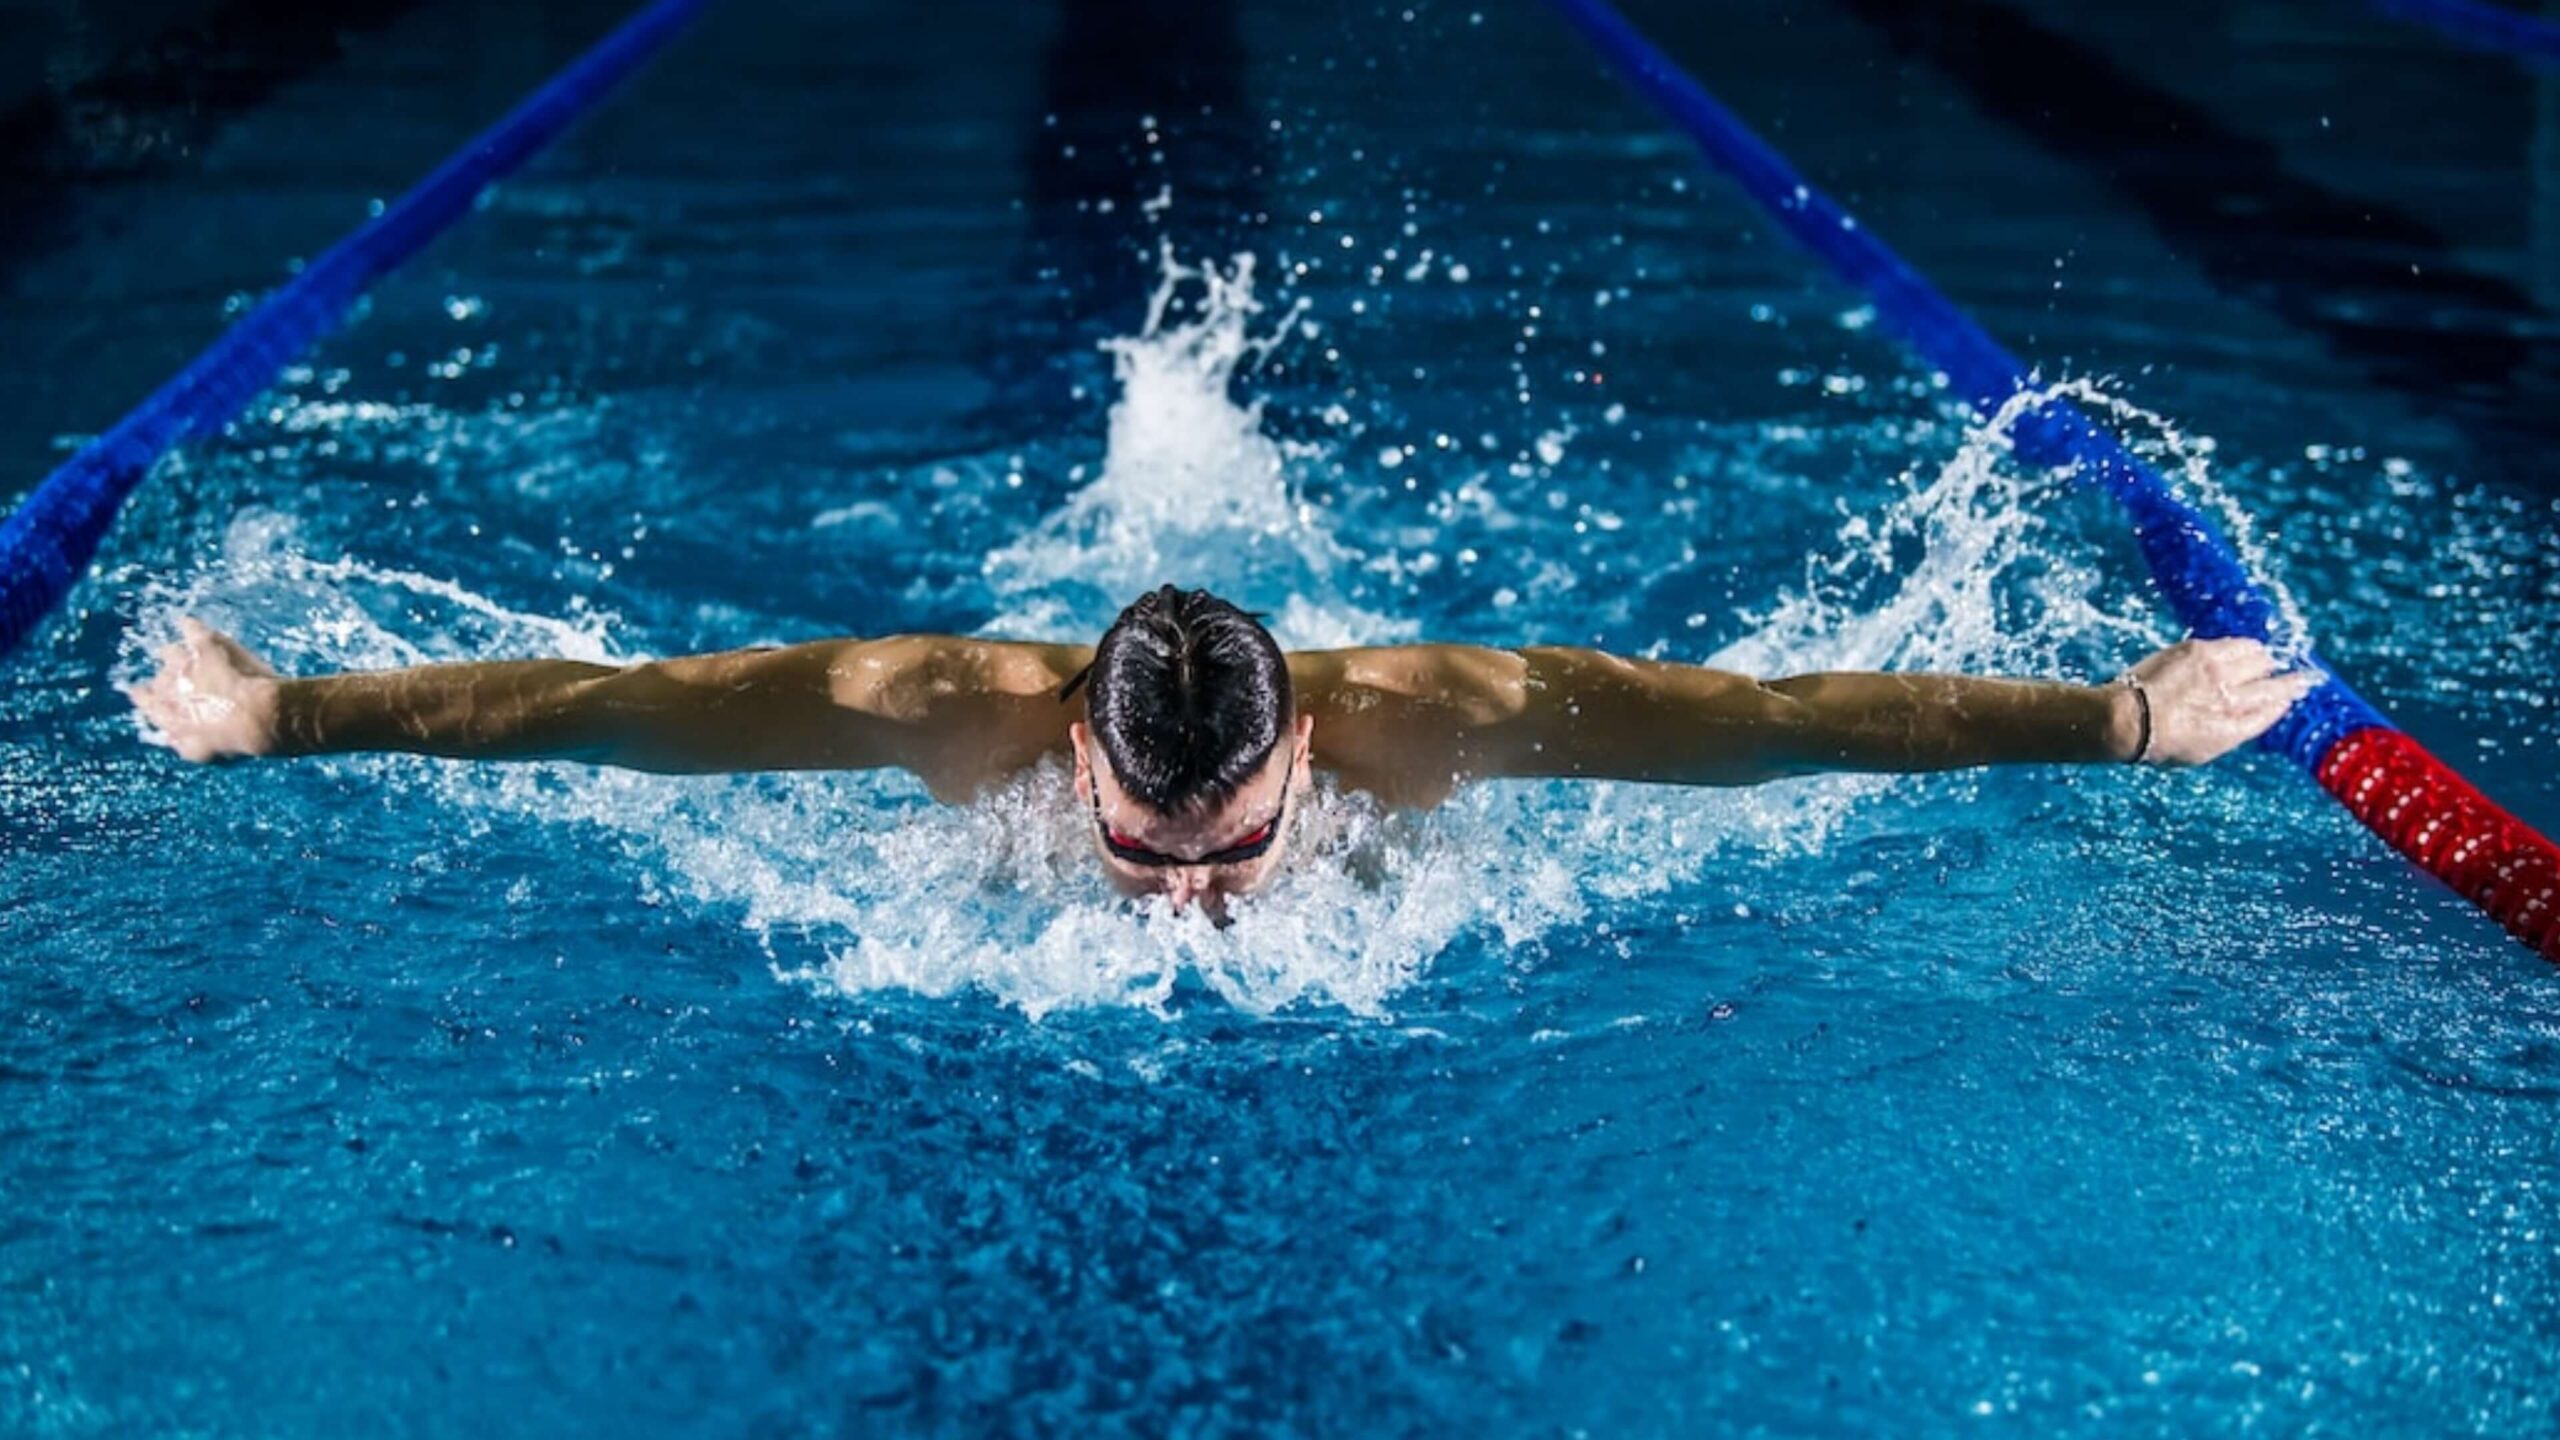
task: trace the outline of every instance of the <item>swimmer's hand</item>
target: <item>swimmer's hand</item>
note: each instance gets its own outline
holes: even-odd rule
[[[189,761],[203,763],[266,755],[274,750],[280,677],[275,670],[230,637],[189,616],[180,621],[181,639],[158,651],[158,671],[148,679],[123,689],[158,740]]]
[[[2264,733],[2325,678],[2318,670],[2282,671],[2278,657],[2264,644],[2244,637],[2184,641],[2157,651],[2128,672],[2147,696],[2151,713],[2151,737],[2141,763],[2164,766],[2205,764]],[[2140,742],[2140,704],[2129,687],[2116,687],[2109,737],[2117,759],[2133,759]]]

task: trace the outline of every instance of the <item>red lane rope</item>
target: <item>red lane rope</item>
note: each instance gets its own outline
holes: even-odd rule
[[[2333,744],[2316,771],[2320,784],[2363,823],[2417,865],[2450,886],[2547,959],[2560,963],[2560,847],[2495,803],[2405,733],[2380,726],[2354,732]]]

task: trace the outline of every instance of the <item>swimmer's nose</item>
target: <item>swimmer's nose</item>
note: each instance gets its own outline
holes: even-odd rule
[[[1203,915],[1221,930],[1233,922],[1227,907],[1228,891],[1210,883],[1210,870],[1188,872],[1178,871],[1168,878],[1167,894],[1176,913],[1184,912],[1196,900]]]
[[[1209,891],[1209,872],[1204,868],[1176,868],[1167,872],[1167,893],[1174,909],[1178,912],[1188,907],[1191,902]]]

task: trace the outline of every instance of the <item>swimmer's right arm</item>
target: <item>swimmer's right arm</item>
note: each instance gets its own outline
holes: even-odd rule
[[[191,761],[395,750],[466,759],[566,760],[669,773],[897,767],[919,774],[938,798],[961,800],[1065,745],[1065,717],[1055,691],[1088,658],[1083,647],[1019,644],[940,636],[898,636],[724,652],[613,666],[558,659],[470,662],[294,679],[282,677],[231,638],[188,619],[180,642],[161,651],[159,673],[128,691],[140,711]]]

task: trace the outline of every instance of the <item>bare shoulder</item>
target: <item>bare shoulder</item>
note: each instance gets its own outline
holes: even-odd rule
[[[937,710],[974,701],[1019,700],[1056,693],[1090,658],[1090,647],[1002,641],[932,634],[908,634],[839,643],[827,656],[828,691],[838,704],[899,720],[922,720]]]
[[[1057,700],[1061,688],[1091,660],[1091,646],[1001,641],[942,635],[910,634],[844,644],[828,663],[829,693],[837,705],[890,722],[906,734],[906,761],[940,800],[963,801],[1066,748],[1071,709]]]
[[[1336,773],[1345,786],[1372,792],[1391,805],[1427,807],[1441,803],[1461,781],[1496,771],[1507,744],[1506,732],[1528,705],[1529,666],[1519,652],[1479,646],[1428,643],[1299,653],[1288,657],[1301,710],[1316,719],[1312,747],[1317,764]]]
[[[1519,713],[1530,668],[1520,651],[1460,644],[1418,643],[1405,645],[1302,652],[1288,656],[1293,681],[1304,707],[1317,713],[1358,713],[1378,708],[1417,705],[1453,711],[1470,723],[1491,723]]]

